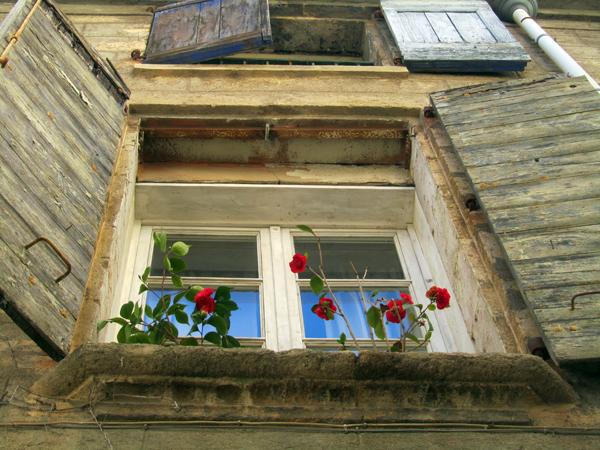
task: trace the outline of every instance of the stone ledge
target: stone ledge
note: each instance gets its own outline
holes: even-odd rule
[[[528,409],[549,403],[572,403],[577,399],[569,385],[541,359],[528,355],[496,354],[429,354],[415,353],[399,354],[364,352],[357,356],[350,352],[329,353],[301,350],[277,353],[265,350],[252,351],[181,347],[162,347],[142,345],[92,344],[78,348],[32,387],[32,391],[41,397],[62,398],[75,403],[87,401],[93,391],[96,411],[105,418],[137,419],[144,418],[239,420],[250,417],[254,420],[395,422],[399,421],[503,423],[529,423]]]

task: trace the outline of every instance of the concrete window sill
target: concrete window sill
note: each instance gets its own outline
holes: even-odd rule
[[[569,385],[541,359],[530,355],[510,354],[443,354],[363,352],[358,356],[350,352],[329,353],[301,350],[277,353],[265,350],[256,351],[138,345],[93,344],[83,346],[68,356],[33,386],[33,401],[59,398],[75,404],[89,402],[92,391],[96,414],[107,420],[116,418],[130,420],[162,419],[175,420],[234,420],[355,423],[438,422],[531,424],[530,410],[549,403],[573,403],[577,399]]]

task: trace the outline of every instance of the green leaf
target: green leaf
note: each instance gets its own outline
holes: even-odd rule
[[[101,320],[97,322],[97,331],[100,332],[108,323],[108,321],[106,320]]]
[[[188,316],[184,311],[178,310],[174,314],[177,321],[178,322],[182,324],[189,324],[189,320]]]
[[[183,283],[181,277],[177,275],[173,274],[171,277],[172,282],[175,287],[178,288],[183,288]]]
[[[323,281],[320,277],[316,276],[313,276],[310,280],[310,286],[314,294],[319,295],[319,294],[323,289],[324,285]]]
[[[153,311],[153,314],[154,318],[158,318],[169,308],[170,304],[170,294],[166,294],[159,299]]]
[[[380,321],[375,325],[377,326],[373,327],[375,334],[376,335],[378,339],[385,339],[384,325],[383,325],[382,321]]]
[[[170,271],[177,273],[184,271],[186,269],[186,265],[183,259],[179,258],[169,258],[170,266],[171,267]]]
[[[391,347],[391,352],[402,352],[403,347],[403,343],[400,339],[399,341],[394,342]]]
[[[225,348],[233,348],[240,347],[241,345],[239,341],[234,337],[230,335],[223,336],[221,345]]]
[[[432,311],[436,310],[436,305],[432,303],[433,304],[430,304],[427,308]]]
[[[297,228],[302,231],[310,233],[314,235],[315,235],[314,231],[309,226],[305,225],[297,225]]]
[[[233,311],[238,310],[238,304],[231,300],[221,300],[217,302],[217,305],[221,305],[222,306],[228,311]]]
[[[142,320],[142,310],[141,305],[136,303],[133,311],[131,315],[131,319],[130,320],[132,324],[136,324],[141,322]]]
[[[180,340],[180,344],[184,346],[197,346],[199,345],[197,339],[193,337],[187,337],[189,338],[184,338]]]
[[[377,296],[379,292],[379,290],[375,290],[371,293],[370,297],[373,298]]]
[[[153,234],[153,238],[156,246],[158,246],[161,252],[165,253],[167,249],[167,237],[166,233],[162,232],[154,232]]]
[[[418,344],[420,343],[419,339],[414,335],[410,333],[406,333],[405,336],[406,337],[411,340]]]
[[[163,258],[163,265],[164,269],[168,272],[172,272],[172,268],[170,260],[166,254],[165,254]]]
[[[123,305],[120,309],[120,316],[125,319],[130,319],[133,311],[134,309],[134,303],[130,301],[129,302]]]
[[[220,335],[226,335],[228,330],[227,322],[224,318],[219,316],[215,314],[213,314],[206,322],[206,323],[214,326],[217,331]]]
[[[128,325],[128,321],[122,318],[118,317],[117,318],[113,318],[109,320],[109,322],[114,323],[116,323],[122,326]]]
[[[118,343],[126,343],[129,334],[128,331],[128,326],[122,326],[117,335],[117,339]]]
[[[182,299],[187,293],[187,290],[183,290],[174,296],[173,302],[176,303]]]
[[[148,287],[146,285],[142,284],[141,283],[138,293],[138,295],[143,293],[147,291],[148,291]]]
[[[188,254],[190,247],[190,246],[181,241],[177,241],[172,245],[171,250],[175,255],[180,256],[184,256]]]
[[[150,275],[151,267],[147,267],[141,277],[142,281],[145,283],[146,283],[149,276]]]
[[[147,304],[146,304],[144,309],[145,317],[151,319],[155,316],[153,316],[152,308]]]
[[[194,301],[194,298],[197,294],[199,292],[202,290],[202,286],[194,285],[189,288],[185,295],[186,299],[192,302]]]
[[[130,334],[127,340],[128,343],[139,344],[146,344],[150,343],[150,341],[149,336],[142,332],[141,332]]]
[[[432,334],[432,330],[431,330],[427,332],[424,338],[424,341],[427,342],[431,339]]]
[[[370,327],[375,328],[379,323],[380,325],[382,321],[381,319],[380,310],[374,306],[371,306],[367,312],[367,320]]]
[[[231,296],[231,288],[226,286],[219,286],[216,291],[215,294],[215,298],[217,301],[222,300],[230,300]]]
[[[339,337],[337,341],[339,343],[342,345],[345,345],[347,338],[346,334],[342,332]]]
[[[221,346],[221,337],[218,333],[214,332],[209,332],[204,336],[204,340],[205,340],[215,345],[220,346]]]

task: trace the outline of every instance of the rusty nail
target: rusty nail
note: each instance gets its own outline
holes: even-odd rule
[[[571,300],[571,310],[573,311],[575,308],[575,300],[577,297],[589,295],[600,294],[600,291],[588,291],[590,292],[585,292],[579,293],[573,296]]]
[[[60,250],[56,247],[54,243],[48,239],[44,237],[39,237],[25,246],[25,249],[28,249],[42,241],[46,242],[54,251],[59,257],[65,265],[67,269],[62,275],[55,279],[55,282],[58,283],[68,276],[71,273],[72,267],[70,263]]]

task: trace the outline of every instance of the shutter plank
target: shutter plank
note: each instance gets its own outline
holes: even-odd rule
[[[410,71],[417,72],[479,72],[522,71],[529,60],[527,53],[494,14],[486,1],[450,1],[418,2],[411,0],[381,0],[382,11],[399,49],[403,62]]]
[[[106,198],[107,188],[112,173],[124,117],[123,107],[128,91],[118,76],[83,40],[51,1],[43,0],[37,5],[32,0],[20,0],[0,27],[0,49],[4,48],[7,32],[23,26],[23,34],[8,54],[8,65],[0,71],[0,124],[4,132],[0,141],[0,287],[10,310],[36,330],[59,355],[69,351],[70,338],[79,310]],[[54,280],[65,272],[64,264],[47,243],[41,242],[28,249],[24,247],[40,236],[52,241],[72,265],[71,273],[58,283]],[[21,21],[35,8],[26,24]],[[5,23],[18,17],[21,22]]]
[[[479,17],[476,12],[470,13],[463,13],[449,12],[448,15],[454,25],[455,25],[456,29],[466,43],[495,43],[496,40]]]
[[[440,42],[445,43],[459,43],[464,41],[461,35],[457,30],[447,13],[443,12],[430,12],[425,14]]]
[[[552,358],[560,365],[587,365],[600,363],[600,294],[577,298],[575,310],[570,309],[571,298],[576,294],[600,289],[600,124],[600,99],[584,77],[576,79],[551,77],[542,79],[496,83],[432,94],[432,102],[460,159],[483,209],[504,250],[509,265],[521,292],[538,324]],[[486,108],[482,118],[476,117],[479,108]]]

